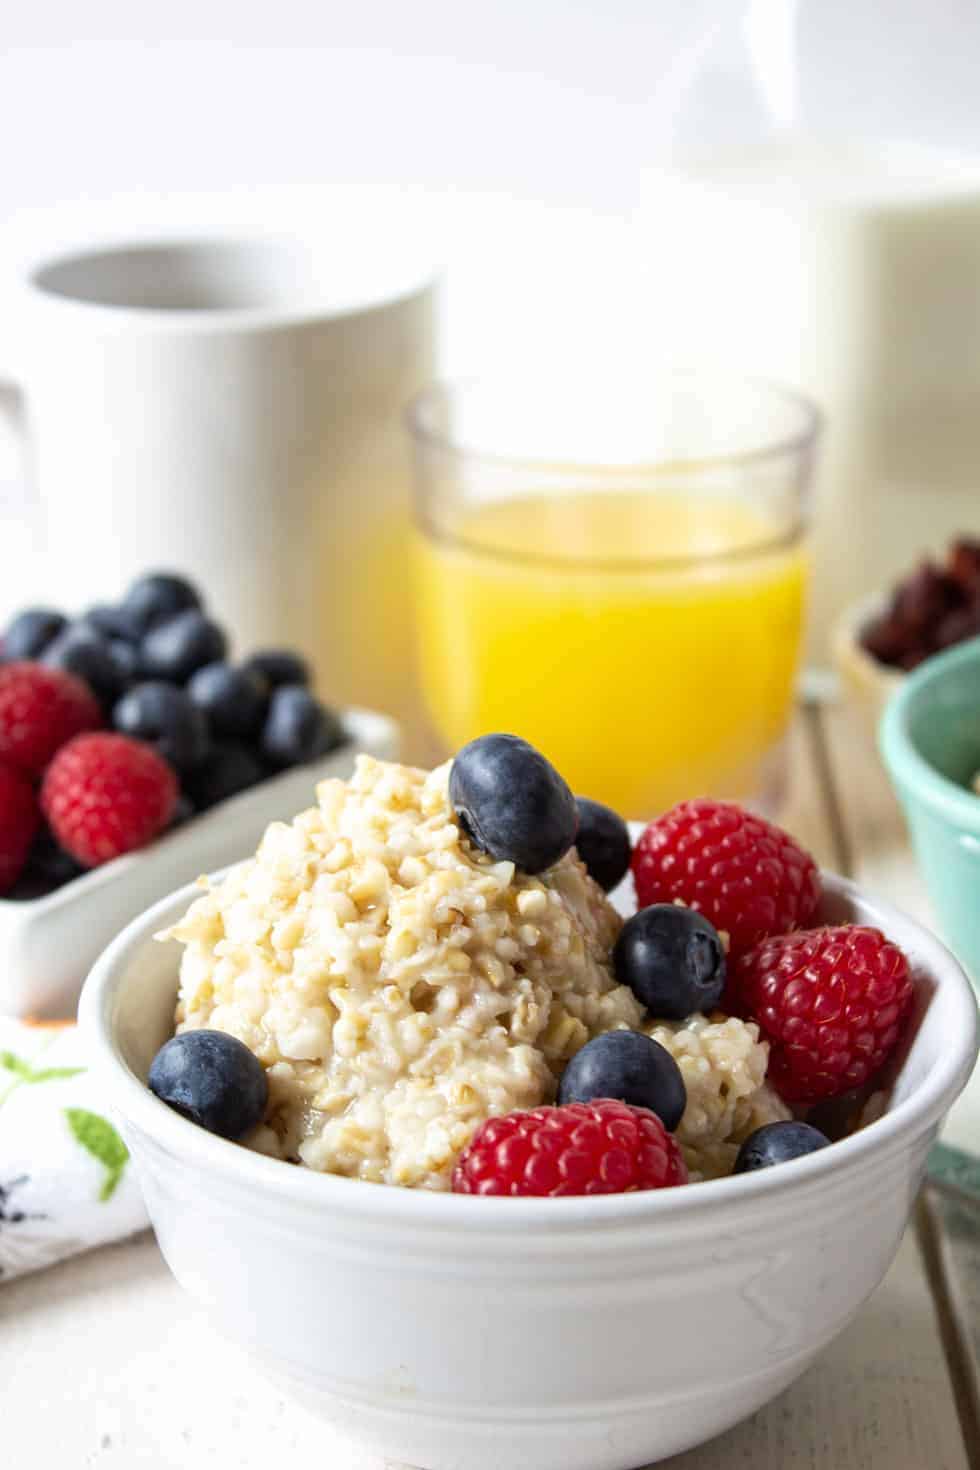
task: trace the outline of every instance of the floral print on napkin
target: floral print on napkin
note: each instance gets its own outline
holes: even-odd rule
[[[94,1246],[132,1233],[147,1226],[143,1202],[130,1165],[128,1149],[103,1104],[96,1079],[91,1076],[80,1035],[74,1025],[37,1025],[0,1017],[0,1290],[4,1280]]]

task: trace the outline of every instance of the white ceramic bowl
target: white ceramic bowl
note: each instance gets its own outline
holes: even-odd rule
[[[398,754],[399,732],[396,723],[375,712],[351,709],[341,714],[350,742],[315,764],[290,770],[228,800],[144,849],[91,871],[45,897],[24,901],[0,900],[0,1015],[66,1016],[73,1012],[85,976],[98,956],[125,925],[152,903],[178,886],[254,850],[267,824],[278,818],[289,818],[312,803],[315,783],[328,777],[348,778],[359,750],[387,760]]]
[[[160,1245],[178,1281],[207,1308],[215,1325],[256,1350],[272,1373],[322,1413],[390,1458],[437,1470],[626,1470],[704,1441],[756,1409],[796,1378],[850,1319],[885,1273],[898,1246],[937,1125],[965,1083],[977,1055],[976,1005],[967,980],[948,950],[911,920],[829,877],[823,918],[877,924],[909,953],[918,978],[917,1020],[884,1117],[844,1142],[776,1169],[668,1191],[560,1200],[488,1199],[405,1190],[318,1174],[260,1156],[207,1134],[162,1105],[143,1085],[152,1056],[172,1030],[178,951],[151,938],[183,912],[193,893],[178,892],[130,926],[93,968],[82,997],[81,1019],[138,1168]]]

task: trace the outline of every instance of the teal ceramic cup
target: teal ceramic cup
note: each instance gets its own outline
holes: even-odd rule
[[[980,769],[980,639],[974,639],[930,660],[905,679],[888,702],[880,726],[880,750],[905,812],[916,854],[947,941],[980,989],[980,797],[971,790],[971,780]]]

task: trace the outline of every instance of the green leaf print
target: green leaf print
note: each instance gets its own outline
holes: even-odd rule
[[[100,1201],[105,1202],[111,1198],[121,1178],[130,1153],[114,1127],[103,1117],[83,1109],[70,1108],[65,1110],[68,1122],[74,1136],[85,1149],[105,1167],[106,1174],[99,1196]]]
[[[58,1067],[36,1068],[29,1062],[10,1051],[0,1051],[0,1067],[11,1073],[14,1079],[6,1089],[0,1093],[0,1106],[20,1086],[73,1077],[85,1071],[85,1067]]]

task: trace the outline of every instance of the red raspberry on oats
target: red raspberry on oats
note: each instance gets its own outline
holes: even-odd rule
[[[780,934],[803,926],[811,920],[820,897],[819,871],[810,855],[782,829],[732,803],[703,798],[682,802],[648,825],[634,849],[632,868],[640,907],[678,900],[699,910],[719,930],[729,935],[731,958],[736,958],[770,934]]]
[[[757,1022],[771,1049],[767,1077],[785,1101],[804,1103],[834,1097],[863,1086],[880,1070],[895,1048],[912,1001],[913,990],[907,957],[877,929],[852,925],[777,936],[766,940],[739,960],[729,981],[739,1013]]]
[[[453,1192],[482,1195],[519,1196],[561,1196],[606,1194],[668,1187],[687,1183],[687,1172],[678,1144],[653,1112],[610,1099],[543,1108],[492,1118],[482,1125],[458,1159],[452,1181]]]

